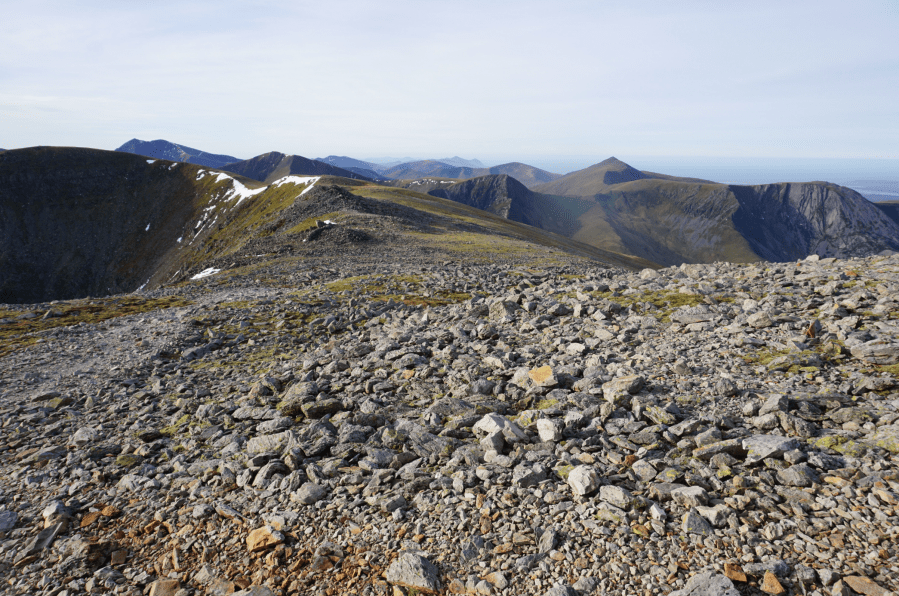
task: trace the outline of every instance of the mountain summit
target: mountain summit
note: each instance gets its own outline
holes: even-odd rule
[[[239,158],[227,155],[209,153],[165,140],[144,141],[134,138],[119,147],[115,151],[135,154],[158,159],[188,163],[210,167],[219,168],[229,163],[240,161]]]

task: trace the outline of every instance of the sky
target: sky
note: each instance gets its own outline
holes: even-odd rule
[[[272,150],[308,156],[345,155],[361,158],[394,155],[477,158],[488,164],[514,160],[586,165],[612,155],[686,158],[847,158],[892,163],[899,158],[899,7],[897,0],[712,2],[708,1],[516,1],[348,0],[273,2],[108,1],[50,2],[33,0],[5,5],[0,43],[0,148],[61,145],[114,149],[130,139],[165,139],[211,152],[247,158]]]

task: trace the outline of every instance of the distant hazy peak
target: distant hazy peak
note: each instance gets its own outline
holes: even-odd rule
[[[477,159],[467,160],[458,156],[453,156],[455,157],[443,158],[433,160],[449,165],[459,167],[483,168],[485,167],[483,163]]]
[[[116,152],[125,152],[153,158],[197,164],[209,167],[218,168],[228,163],[239,161],[239,158],[222,154],[214,154],[161,139],[146,141],[134,138],[117,148]]]

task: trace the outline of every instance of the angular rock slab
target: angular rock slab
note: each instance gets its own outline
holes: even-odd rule
[[[609,402],[615,404],[621,404],[629,395],[637,392],[643,387],[645,380],[642,376],[636,375],[630,375],[611,380],[602,385],[603,396]]]
[[[668,596],[740,596],[740,594],[734,586],[730,579],[723,575],[712,572],[706,572],[694,576],[689,579],[683,589],[672,593]]]
[[[794,438],[785,437],[776,435],[756,435],[743,439],[742,448],[747,452],[746,463],[747,465],[755,463],[767,458],[781,458],[785,452],[800,448],[798,441]]]
[[[414,589],[427,594],[437,594],[441,589],[441,584],[438,577],[438,569],[427,559],[419,555],[407,552],[400,555],[389,567],[385,575],[385,579],[389,583],[410,589]]]
[[[899,363],[899,343],[888,343],[881,339],[877,339],[853,346],[850,350],[853,357],[864,361],[870,364],[881,365],[889,365]]]

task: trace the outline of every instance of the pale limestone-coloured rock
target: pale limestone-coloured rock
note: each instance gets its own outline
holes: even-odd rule
[[[693,508],[702,505],[706,505],[709,499],[708,494],[703,488],[695,486],[674,489],[671,493],[671,498],[680,505],[689,508]]]
[[[799,448],[799,442],[794,438],[786,437],[775,435],[754,435],[742,440],[743,449],[747,451],[746,464],[752,464],[767,458],[781,458],[785,452]]]
[[[427,558],[406,551],[400,555],[389,567],[384,577],[388,583],[428,594],[437,594],[441,589],[437,568]]]
[[[593,492],[598,488],[599,482],[599,475],[593,467],[588,465],[579,465],[570,470],[568,474],[567,482],[575,495],[582,496]]]
[[[497,432],[501,432],[505,440],[509,442],[523,442],[527,441],[527,435],[518,425],[502,415],[492,413],[486,415],[477,422],[472,428],[473,431],[480,434],[488,435]]]
[[[542,418],[537,421],[537,430],[541,441],[546,442],[559,442],[562,438],[562,431],[561,424],[558,420]]]
[[[628,376],[620,377],[607,382],[602,385],[602,389],[604,397],[608,402],[615,404],[623,403],[630,395],[637,392],[642,388],[645,381],[644,377],[637,375],[630,375]]]
[[[622,509],[626,509],[630,508],[634,501],[632,493],[626,489],[612,485],[600,486],[599,498],[604,501]]]
[[[287,430],[282,432],[274,434],[257,436],[250,439],[247,443],[247,452],[250,454],[256,454],[282,451],[292,445],[295,441],[295,433],[291,430]]]
[[[740,596],[740,594],[734,586],[730,579],[723,575],[712,572],[705,572],[693,576],[687,582],[683,589],[670,593],[669,596]]]
[[[327,496],[328,492],[328,488],[324,486],[310,482],[304,484],[292,494],[291,499],[297,502],[307,505],[311,505],[321,500]]]

